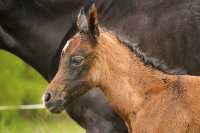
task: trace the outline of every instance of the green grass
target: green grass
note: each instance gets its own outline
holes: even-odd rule
[[[39,116],[32,118],[30,116],[28,117],[23,116],[10,120],[1,120],[0,127],[0,132],[3,133],[83,133],[83,129],[80,129],[80,127],[70,120],[69,119],[66,114],[63,113],[62,115],[52,115],[51,113],[51,117],[49,116],[45,118],[40,116],[39,118]]]
[[[15,56],[4,51],[0,50],[0,105],[11,105],[30,104],[41,103],[41,97],[47,86],[47,82],[33,69]],[[66,113],[61,114],[57,115],[53,115],[46,110],[31,110],[21,111],[18,110],[14,111],[0,111],[0,133],[84,133],[85,131],[81,128],[66,115]]]

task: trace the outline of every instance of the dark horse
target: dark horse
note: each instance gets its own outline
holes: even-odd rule
[[[140,49],[146,54],[145,61],[149,62],[149,61],[159,68],[174,73],[185,73],[199,75],[200,71],[200,55],[199,50],[200,36],[200,4],[199,0],[150,0],[97,0],[96,4],[99,11],[102,24],[109,29],[121,34],[121,37],[137,44]],[[61,0],[57,1],[47,0],[31,0],[33,1],[21,0],[17,1],[13,0],[0,0],[0,47],[15,54],[31,65],[45,77],[49,82],[57,70],[58,62],[60,53],[67,40],[76,32],[75,20],[78,12],[82,6],[88,7],[93,0]],[[106,133],[107,132],[124,132],[124,127],[120,120],[107,104],[106,100],[100,91],[92,91],[83,96],[66,108],[71,117],[77,121],[82,127],[87,129],[87,132],[95,133],[99,131]],[[61,44],[62,37],[65,36]]]

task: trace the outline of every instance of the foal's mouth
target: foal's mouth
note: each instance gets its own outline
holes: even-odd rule
[[[45,107],[51,112],[54,113],[59,113],[63,111],[64,110],[64,106],[65,102],[64,97],[63,98],[62,93],[58,92],[59,91],[55,92],[48,91],[44,94],[43,99]]]
[[[71,89],[65,87],[61,90],[63,91],[54,91],[53,94],[50,90],[48,93],[48,91],[44,94],[50,94],[45,96],[44,96],[43,100],[44,100],[45,107],[51,112],[54,113],[58,113],[62,112],[62,111],[67,109],[69,105],[73,104],[74,101],[84,94],[89,90],[88,87],[89,86],[85,86],[87,85],[82,83],[77,85],[69,88]]]
[[[56,100],[49,102],[45,103],[45,106],[50,112],[55,113],[60,113],[64,110],[67,109],[68,106],[72,103],[74,102],[72,101],[75,101],[77,97],[75,96],[77,95],[69,95],[64,98],[65,99],[60,100]]]
[[[44,104],[45,106],[50,112],[55,113],[60,113],[68,107],[68,105],[70,105],[74,101],[76,100],[78,96],[77,97],[77,93],[68,93],[66,96],[66,93],[59,93],[59,94],[63,94],[62,97],[60,95],[58,96],[58,92],[56,97],[51,97],[53,98],[52,99],[48,101],[45,101],[44,99]],[[55,96],[55,94],[53,95]]]
[[[56,100],[58,101],[54,101],[46,103],[45,102],[45,106],[50,112],[55,113],[61,113],[64,109],[64,104],[65,104],[64,100]]]

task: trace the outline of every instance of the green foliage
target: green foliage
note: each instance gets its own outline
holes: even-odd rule
[[[47,82],[33,69],[15,56],[4,51],[0,50],[0,106],[5,105],[9,105],[32,104],[36,104],[41,103],[41,97],[47,86]],[[50,113],[46,110],[30,110],[22,111],[17,110],[13,111],[0,111],[0,133],[46,133],[82,133],[85,131],[79,127],[73,122],[69,118],[65,113],[61,115],[54,115]]]
[[[13,55],[7,53],[3,51],[0,51],[0,91],[1,89],[0,98],[0,104],[3,105],[13,104],[32,103],[36,103],[41,102],[40,98],[47,85],[47,82],[38,74],[37,74],[35,70],[34,70],[22,61],[18,59]]]

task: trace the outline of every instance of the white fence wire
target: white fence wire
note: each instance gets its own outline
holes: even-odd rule
[[[39,109],[43,109],[46,107],[42,104],[34,104],[32,105],[21,105],[15,106],[17,105],[5,106],[0,106],[0,111],[13,110],[32,110]]]

